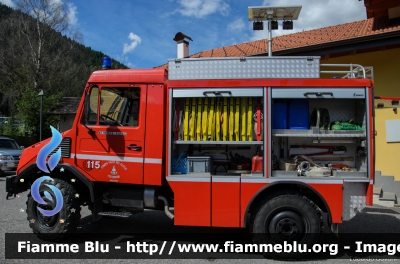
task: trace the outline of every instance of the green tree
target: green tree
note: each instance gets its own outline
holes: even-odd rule
[[[17,107],[19,111],[19,117],[24,120],[25,132],[34,136],[38,139],[39,138],[40,114],[40,96],[38,96],[37,90],[32,87],[27,87],[22,95],[17,102]],[[44,94],[43,99],[43,139],[51,136],[50,125],[57,128],[58,117],[55,115],[48,114],[58,106],[61,101],[63,96],[62,92],[58,92],[48,95]]]
[[[53,95],[57,98],[63,95],[69,78],[71,78],[81,70],[79,66],[70,62],[67,55],[75,52],[75,46],[79,45],[77,41],[81,40],[81,33],[72,26],[69,20],[69,13],[68,2],[55,0],[16,0],[16,6],[18,10],[6,18],[5,27],[0,38],[6,48],[3,51],[2,56],[6,66],[3,70],[6,84],[3,89],[3,101],[16,102],[17,109],[14,110],[32,133],[38,135],[39,121],[38,115],[39,105],[34,103],[38,101],[38,94],[42,89],[46,95],[47,107],[54,107],[57,101],[52,101]],[[44,115],[44,124],[48,123],[49,116]],[[45,109],[42,113],[47,113]]]
[[[49,106],[55,106],[56,99],[53,103],[50,99],[52,95],[73,97],[81,96],[86,82],[92,71],[100,69],[101,65],[101,60],[105,55],[81,44],[81,35],[68,20],[69,9],[67,1],[51,0],[15,0],[17,10],[6,7],[0,3],[0,110],[8,116],[16,116],[24,123],[30,124],[24,126],[32,133],[37,136],[39,128],[38,110],[39,112],[38,94],[42,89],[45,93],[44,100],[49,100]],[[113,68],[128,68],[124,65],[113,60]],[[31,111],[30,105],[24,107],[25,103],[34,104],[38,111]],[[44,113],[44,125],[47,118],[55,118],[46,114],[47,109]],[[32,120],[37,120],[37,123],[32,123]]]

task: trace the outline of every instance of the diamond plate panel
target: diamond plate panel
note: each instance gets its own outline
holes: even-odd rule
[[[355,216],[359,212],[361,212],[366,205],[367,183],[363,182],[344,182],[343,213],[343,220],[345,221],[349,220]]]
[[[320,57],[248,57],[242,58],[236,57],[234,58],[211,58],[189,59],[173,59],[169,60],[169,80],[176,80],[203,79],[223,79],[258,78],[320,78],[320,67],[319,63]]]

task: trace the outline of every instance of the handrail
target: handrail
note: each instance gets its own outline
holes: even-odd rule
[[[328,71],[322,71],[321,69],[320,73],[331,74],[346,74],[341,78],[360,78],[362,75],[362,78],[367,78],[366,73],[366,71],[364,67],[358,64],[320,64],[321,67],[340,67],[344,68],[345,67],[349,68],[349,70]],[[360,76],[360,72],[362,73]]]

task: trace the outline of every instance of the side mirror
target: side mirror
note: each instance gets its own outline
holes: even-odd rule
[[[24,150],[25,147],[24,146],[20,146],[20,149],[23,150]]]

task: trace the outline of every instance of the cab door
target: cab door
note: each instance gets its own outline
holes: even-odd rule
[[[92,87],[86,99],[84,112],[82,120],[78,125],[78,130],[76,154],[76,165],[84,170],[94,179],[98,181],[109,182],[139,184],[143,184],[144,143],[145,133],[145,126],[147,85],[134,85],[136,87],[120,85],[116,86],[105,85]]]

